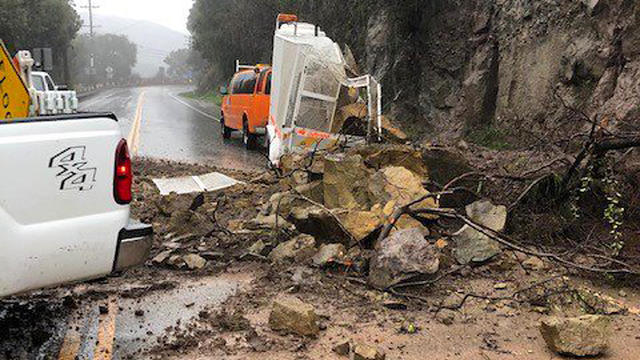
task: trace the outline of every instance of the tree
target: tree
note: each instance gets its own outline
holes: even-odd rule
[[[316,23],[337,42],[348,44],[360,60],[364,60],[368,19],[376,0],[263,0],[259,1],[247,0],[195,0],[190,15],[188,24],[194,40],[194,48],[199,51],[214,69],[214,73],[220,75],[215,81],[219,83],[226,82],[233,72],[235,59],[239,59],[242,63],[271,63],[273,35],[277,13],[295,13],[304,21]]]
[[[133,68],[137,61],[137,46],[131,42],[124,35],[104,34],[91,37],[84,34],[73,41],[73,55],[72,66],[78,82],[86,84],[110,82],[123,84],[128,83],[131,78]],[[92,70],[91,66],[91,57],[92,53],[94,58],[94,65]]]
[[[54,59],[54,68],[53,75],[59,79],[69,80],[69,73],[66,66],[67,50],[81,27],[81,21],[70,0],[3,0],[0,9],[0,38],[5,42],[12,53],[19,49],[52,48]]]
[[[205,69],[205,64],[199,52],[192,49],[185,49],[173,50],[163,61],[168,65],[167,73],[168,77],[177,80],[190,80],[195,76],[199,75]]]

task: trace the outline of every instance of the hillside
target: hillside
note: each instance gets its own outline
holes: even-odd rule
[[[138,45],[138,62],[133,71],[143,77],[151,77],[156,74],[159,66],[166,66],[163,62],[164,58],[172,51],[178,49],[183,48],[187,45],[188,36],[164,26],[150,22],[129,19],[121,17],[95,14],[94,19],[96,26],[95,33],[109,33],[125,35],[133,42]],[[88,13],[79,13],[86,25],[88,22]]]

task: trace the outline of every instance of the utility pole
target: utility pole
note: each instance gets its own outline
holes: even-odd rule
[[[92,0],[88,0],[88,6],[82,6],[82,8],[87,8],[89,16],[89,26],[88,24],[89,30],[90,38],[93,45],[94,45],[94,29],[93,14],[93,10],[99,7],[92,4]],[[95,67],[95,61],[93,51],[90,55],[90,66],[89,71],[92,84],[95,85],[95,76],[96,72]]]
[[[97,6],[92,5],[92,0],[88,0],[88,6],[82,6],[82,8],[84,8],[88,9],[89,17],[89,26],[88,24],[90,36],[93,38],[94,36],[94,30],[93,13],[93,9],[97,9],[99,7]]]

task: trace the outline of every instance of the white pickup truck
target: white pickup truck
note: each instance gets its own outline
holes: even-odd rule
[[[132,170],[128,149],[115,116],[111,114],[69,114],[63,115],[37,117],[0,122],[0,168],[3,174],[0,186],[0,297],[73,281],[97,278],[140,264],[146,260],[151,246],[152,226],[131,222],[130,217]]]
[[[66,86],[59,86],[54,83],[50,75],[45,72],[39,72],[33,71],[31,74],[31,82],[35,90],[38,104],[37,108],[39,115],[45,115],[66,114],[75,113],[78,108],[78,101],[76,92],[72,90],[68,90]]]

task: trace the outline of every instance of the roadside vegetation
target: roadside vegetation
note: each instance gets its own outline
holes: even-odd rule
[[[196,91],[185,92],[178,95],[190,99],[205,101],[210,102],[220,107],[222,101],[222,97],[217,91],[213,90],[201,94]]]

